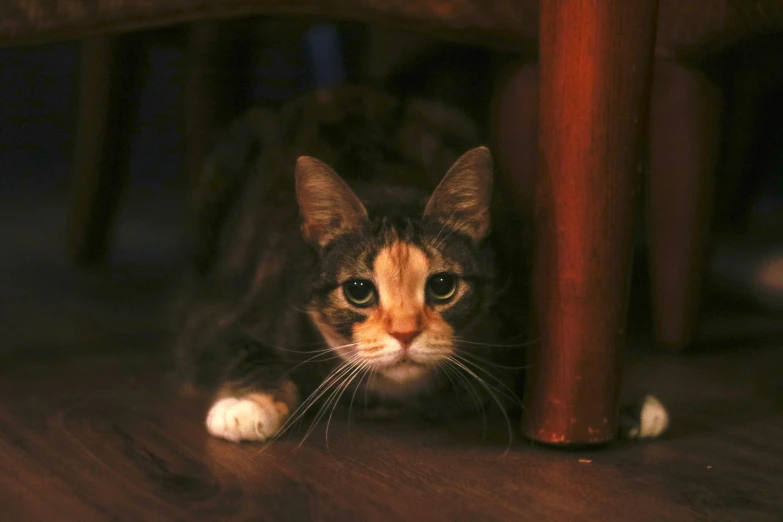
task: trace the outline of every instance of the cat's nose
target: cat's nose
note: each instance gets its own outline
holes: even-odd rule
[[[420,334],[421,330],[412,330],[408,331],[399,331],[389,332],[390,335],[400,342],[403,348],[407,349],[415,338]]]

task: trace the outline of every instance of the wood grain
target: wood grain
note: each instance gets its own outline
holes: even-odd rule
[[[78,358],[49,362],[17,360],[2,365],[0,380],[0,498],[5,520],[551,520],[773,520],[783,507],[778,493],[783,485],[783,412],[773,370],[783,363],[780,349],[755,350],[745,354],[736,353],[694,361],[646,356],[633,369],[637,386],[653,386],[671,407],[676,420],[670,436],[659,442],[636,445],[621,443],[600,451],[558,452],[530,445],[517,437],[506,454],[505,426],[491,417],[488,435],[483,439],[481,417],[443,425],[396,422],[375,423],[342,417],[331,422],[327,447],[324,422],[299,449],[302,429],[269,447],[230,443],[208,438],[202,424],[204,401],[178,395],[159,367],[163,360],[149,354]]]
[[[624,345],[634,222],[640,167],[640,148],[644,135],[657,6],[657,0],[584,2],[577,0],[544,0],[541,5],[538,184],[536,210],[536,254],[534,280],[540,341],[531,351],[525,395],[527,414],[525,433],[536,440],[554,444],[590,444],[610,441],[616,431],[620,355]]]

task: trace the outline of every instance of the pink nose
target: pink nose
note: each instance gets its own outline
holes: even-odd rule
[[[407,331],[389,332],[392,337],[399,341],[403,348],[408,348],[415,337],[419,335],[420,330],[410,330],[412,331]]]

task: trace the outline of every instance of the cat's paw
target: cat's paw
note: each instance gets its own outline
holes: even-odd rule
[[[629,438],[636,439],[643,439],[656,438],[663,434],[669,424],[669,415],[665,407],[658,398],[652,395],[646,395],[642,400],[633,405],[624,408],[623,415],[621,419],[621,428],[624,435]]]
[[[239,398],[228,397],[217,400],[212,406],[206,418],[206,426],[210,434],[216,437],[235,442],[242,441],[263,441],[267,440],[276,434],[288,415],[288,408],[283,402],[275,402],[271,395],[263,394],[254,394]]]

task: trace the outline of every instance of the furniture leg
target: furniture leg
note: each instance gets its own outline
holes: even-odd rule
[[[185,172],[191,185],[197,183],[206,155],[212,146],[220,119],[219,115],[218,98],[219,84],[221,79],[218,70],[222,53],[220,33],[220,22],[216,20],[194,22],[188,26],[184,96],[184,158]]]
[[[538,140],[538,119],[539,77],[537,64],[514,66],[500,81],[493,100],[493,146],[497,166],[502,175],[497,181],[504,196],[513,201],[513,207],[520,213],[519,218],[529,222],[532,217],[533,197],[536,180],[536,164]]]
[[[651,96],[649,166],[646,187],[654,335],[656,342],[666,348],[676,350],[688,346],[693,339],[699,309],[702,279],[705,269],[713,195],[714,179],[719,148],[721,96],[718,88],[697,72],[679,64],[661,60],[655,64]]]
[[[68,219],[68,242],[70,251],[77,261],[86,265],[102,264],[105,260],[111,239],[111,232],[121,194],[127,179],[132,120],[135,113],[136,75],[139,71],[135,61],[139,54],[131,38],[104,36],[85,40],[81,46],[80,91],[74,159],[73,186]]]
[[[531,346],[530,369],[526,380],[524,433],[535,441],[560,445],[598,444],[610,441],[616,433],[621,353],[624,344],[635,212],[640,166],[639,153],[644,135],[657,16],[657,0],[542,0],[540,16],[540,79],[538,185],[536,192],[536,255],[533,281],[540,341]]]

